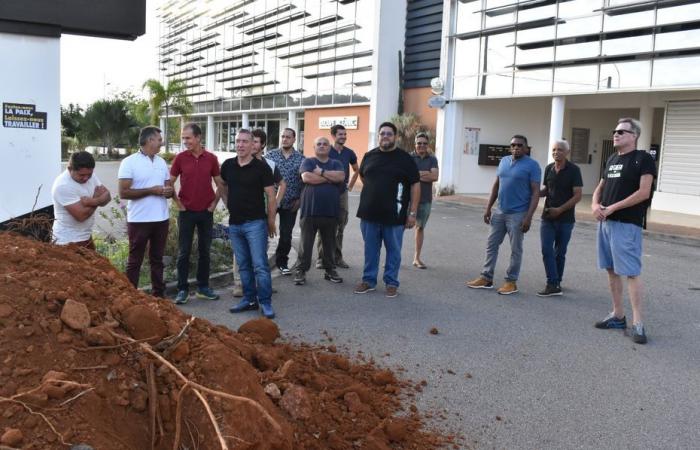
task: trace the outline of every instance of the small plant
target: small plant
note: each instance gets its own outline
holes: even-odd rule
[[[422,124],[418,116],[413,113],[406,113],[393,116],[388,120],[397,126],[397,146],[402,149],[408,152],[413,152],[415,137],[419,132],[424,132],[428,135],[430,148],[434,150],[435,144],[434,133]]]

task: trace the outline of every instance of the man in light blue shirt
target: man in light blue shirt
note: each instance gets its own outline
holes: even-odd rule
[[[486,259],[480,277],[466,283],[468,287],[476,289],[493,289],[493,276],[500,245],[507,233],[511,244],[511,257],[504,284],[496,291],[500,294],[507,295],[518,292],[517,283],[522,259],[524,234],[530,229],[531,221],[539,200],[539,189],[541,178],[541,169],[538,163],[528,156],[527,137],[520,135],[514,135],[510,144],[511,155],[503,158],[500,162],[484,216],[484,223],[492,225],[487,244]],[[491,210],[497,198],[498,208]]]

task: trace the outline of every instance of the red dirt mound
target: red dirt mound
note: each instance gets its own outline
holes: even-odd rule
[[[315,346],[274,343],[280,332],[274,323],[261,319],[242,326],[239,333],[200,319],[191,319],[169,302],[158,300],[132,288],[125,277],[100,256],[88,250],[48,245],[6,233],[0,233],[0,433],[3,445],[33,450],[63,449],[80,442],[99,450],[172,449],[178,440],[180,448],[215,449],[426,449],[437,448],[453,440],[424,431],[419,414],[402,409],[399,395],[408,387],[390,372],[368,364],[356,364],[334,351]]]

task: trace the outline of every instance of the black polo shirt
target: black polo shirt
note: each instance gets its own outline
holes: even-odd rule
[[[575,164],[567,160],[561,170],[557,173],[554,162],[546,166],[544,174],[544,183],[547,188],[547,195],[545,201],[545,208],[560,207],[574,196],[574,187],[582,187],[583,185],[580,168]],[[554,220],[561,222],[575,222],[575,207],[564,212]],[[551,220],[543,214],[542,220]]]
[[[263,219],[267,218],[264,189],[274,185],[272,170],[266,162],[253,158],[251,162],[241,167],[238,163],[238,158],[234,157],[225,161],[221,167],[221,176],[228,189],[228,197],[227,206],[230,214],[229,223],[239,225],[247,221]]]

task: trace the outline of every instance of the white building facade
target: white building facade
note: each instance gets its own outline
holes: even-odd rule
[[[584,194],[591,194],[599,180],[606,160],[613,150],[611,132],[620,116],[641,119],[644,128],[637,147],[649,151],[656,157],[659,173],[652,209],[700,215],[700,41],[700,1],[669,0],[445,0],[443,4],[443,36],[440,71],[448,104],[437,113],[437,150],[441,165],[440,189],[462,193],[488,193],[494,180],[497,162],[505,152],[512,134],[522,134],[528,137],[532,155],[543,167],[551,158],[549,150],[551,140],[565,138],[572,146],[572,160],[581,167],[584,180]]]

